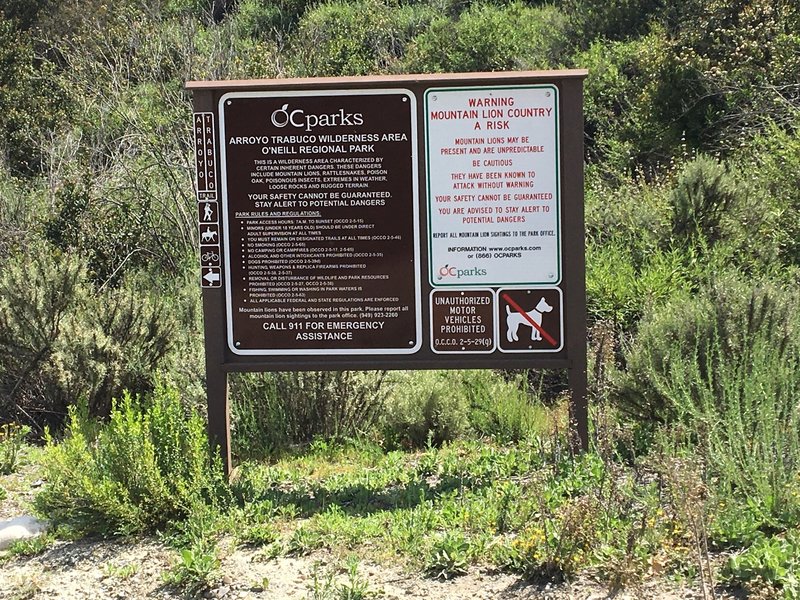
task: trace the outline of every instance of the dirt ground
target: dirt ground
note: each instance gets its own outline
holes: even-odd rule
[[[40,554],[32,557],[12,557],[0,562],[0,600],[50,599],[81,600],[122,600],[144,598],[183,598],[187,594],[165,583],[164,574],[178,559],[178,553],[154,538],[116,540],[57,541]],[[558,584],[532,584],[516,576],[481,568],[473,568],[465,575],[446,581],[428,578],[419,573],[407,572],[396,564],[376,564],[366,559],[359,561],[358,578],[368,583],[368,598],[391,600],[500,600],[523,599],[559,600],[596,600],[610,598],[618,600],[687,600],[712,598],[710,592],[704,593],[699,584],[681,584],[668,580],[660,580],[624,590],[611,590],[586,574],[571,582]],[[308,556],[267,558],[261,549],[238,547],[224,539],[219,545],[221,564],[219,580],[209,589],[200,591],[196,596],[204,598],[298,600],[339,600],[331,590],[327,595],[321,582],[330,573],[338,583],[346,581],[342,558],[328,551],[320,551]],[[31,468],[23,468],[21,472],[0,478],[0,483],[8,495],[0,503],[0,521],[31,512],[31,502],[42,483]],[[718,589],[714,597],[720,600],[735,597]]]
[[[58,542],[41,555],[29,558],[15,558],[0,567],[0,598],[14,600],[41,598],[60,598],[74,600],[157,598],[181,598],[184,593],[168,586],[162,575],[176,558],[175,552],[150,538],[131,541],[102,541]],[[633,589],[615,592],[585,576],[571,583],[555,585],[532,585],[514,576],[475,568],[466,575],[447,581],[435,580],[404,572],[399,567],[362,562],[359,566],[359,576],[368,582],[372,597],[385,599],[470,600],[540,599],[545,600],[582,600],[612,598],[619,600],[664,599],[703,599],[700,587],[682,587],[670,582],[658,582]],[[314,586],[314,573],[333,572],[338,562],[329,553],[321,552],[306,557],[263,559],[259,550],[236,548],[222,558],[221,579],[214,587],[200,593],[199,597],[235,599],[316,600],[320,588]],[[717,593],[717,598],[732,597]]]

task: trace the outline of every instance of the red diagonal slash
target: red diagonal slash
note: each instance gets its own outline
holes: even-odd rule
[[[556,340],[552,337],[539,325],[506,293],[502,293],[502,298],[526,320],[533,327],[554,347],[558,346]]]

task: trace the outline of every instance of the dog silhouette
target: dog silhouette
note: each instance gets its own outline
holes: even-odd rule
[[[506,335],[508,342],[519,341],[518,329],[521,324],[531,328],[531,341],[538,341],[542,340],[541,334],[537,328],[532,325],[523,315],[517,312],[513,312],[507,304],[506,309],[507,315],[506,320],[507,330]],[[547,303],[543,296],[539,301],[534,309],[526,313],[529,318],[538,325],[541,326],[543,313],[548,313],[552,311],[553,307]]]

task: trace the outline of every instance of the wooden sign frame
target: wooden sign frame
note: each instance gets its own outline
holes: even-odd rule
[[[572,400],[569,408],[576,447],[588,446],[582,92],[586,70],[555,71],[187,82],[193,97],[199,231],[210,438],[221,454],[226,473],[231,467],[228,373],[256,371],[423,369],[568,369]],[[327,274],[341,274],[354,285],[344,285]],[[351,220],[364,231],[343,230]],[[318,306],[330,309],[322,320]],[[287,290],[285,303],[276,289]]]

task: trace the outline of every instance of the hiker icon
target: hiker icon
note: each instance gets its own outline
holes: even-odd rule
[[[204,201],[202,198],[198,206],[199,211],[198,215],[201,225],[206,224],[214,224],[218,222],[218,204],[214,201]]]

